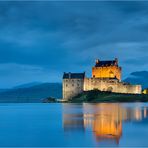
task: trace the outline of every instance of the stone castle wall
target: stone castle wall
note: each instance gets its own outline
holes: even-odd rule
[[[86,78],[82,79],[63,79],[63,99],[67,100],[70,99],[75,96],[83,92],[84,91],[88,91],[98,89],[96,90],[104,91],[108,91],[118,93],[136,94],[141,94],[142,89],[141,86],[142,85],[133,85],[121,82],[118,81],[120,80],[114,79],[109,79],[91,78]]]
[[[134,94],[141,94],[141,85],[132,85],[122,82],[117,81],[119,80],[113,79],[108,79],[92,78],[85,78],[84,81],[84,91],[87,91],[97,89],[101,91],[109,91],[117,93],[121,93]]]
[[[82,93],[84,90],[84,79],[63,79],[63,99],[67,100],[77,95],[78,94]]]

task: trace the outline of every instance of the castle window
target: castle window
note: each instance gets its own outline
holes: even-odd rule
[[[66,84],[66,87],[68,87],[68,84]]]
[[[74,84],[71,85],[74,87]]]
[[[109,77],[112,78],[114,77],[114,74],[111,70],[109,73]]]
[[[78,87],[81,85],[77,84]]]

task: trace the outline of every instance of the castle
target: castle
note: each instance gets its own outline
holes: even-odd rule
[[[119,67],[117,58],[114,59],[116,60],[108,61],[100,61],[98,58],[95,63],[95,66],[92,67],[92,76],[91,78],[87,78],[85,75],[85,71],[84,73],[64,73],[63,78],[63,99],[66,100],[70,99],[75,96],[85,91],[95,90],[96,89],[102,91],[106,91],[118,93],[135,94],[141,94],[142,89],[141,86],[142,85],[133,85],[121,81],[121,74],[122,70],[121,67]]]

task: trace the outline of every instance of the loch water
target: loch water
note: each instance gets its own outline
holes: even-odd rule
[[[29,104],[0,104],[0,147],[101,147],[99,146],[114,147],[148,147],[148,103],[101,103],[91,104],[87,103],[81,104],[63,104],[59,103],[55,104]]]

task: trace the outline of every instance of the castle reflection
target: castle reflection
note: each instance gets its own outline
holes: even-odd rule
[[[83,131],[89,129],[91,130],[97,142],[103,141],[107,141],[110,140],[115,141],[116,144],[118,144],[123,132],[122,130],[122,126],[123,122],[135,122],[140,121],[148,116],[148,110],[145,106],[145,108],[138,107],[138,104],[133,107],[132,108],[127,106],[121,105],[117,103],[109,103],[111,104],[105,103],[100,103],[98,104],[83,104],[80,108],[80,105],[78,109],[76,106],[74,111],[69,112],[71,107],[71,104],[63,104],[63,127],[65,132],[70,131],[72,132],[76,130],[81,130]]]

